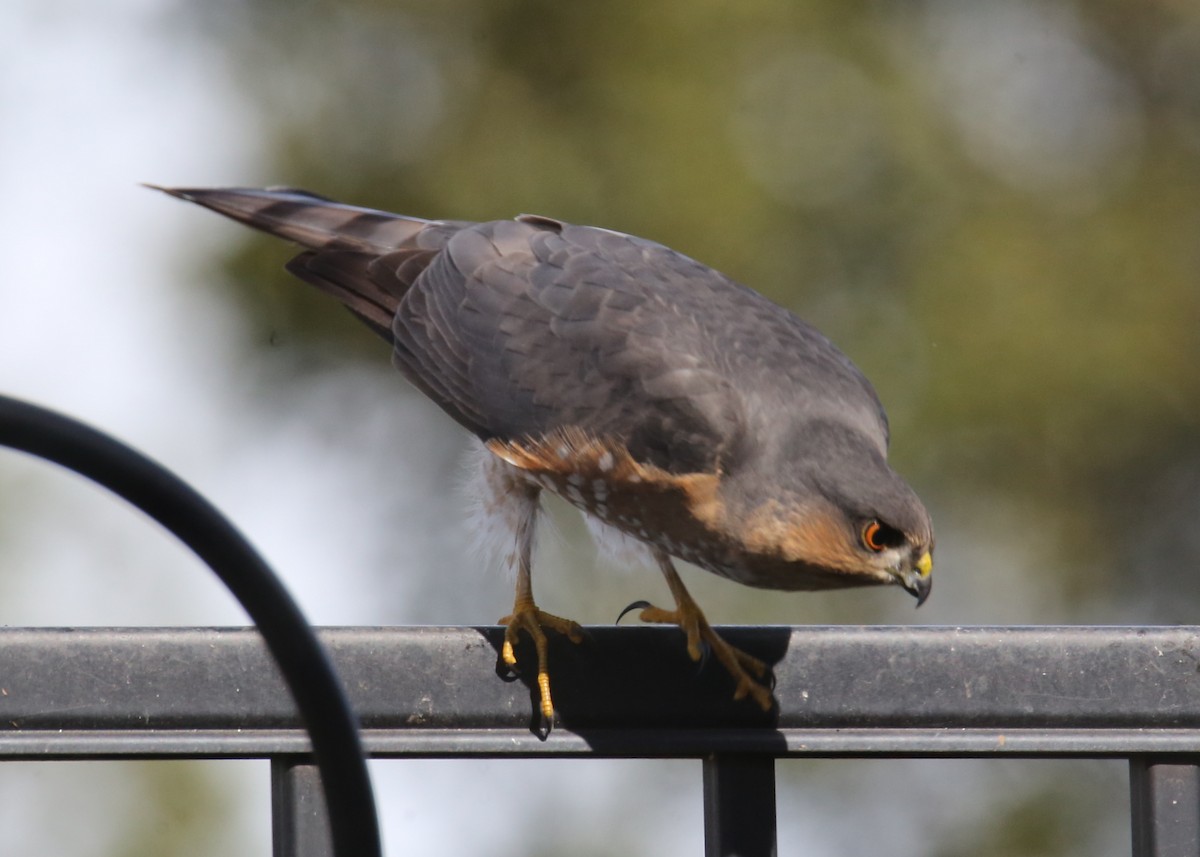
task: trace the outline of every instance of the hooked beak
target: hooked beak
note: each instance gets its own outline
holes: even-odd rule
[[[933,563],[931,553],[926,550],[913,566],[899,573],[898,582],[917,599],[917,607],[921,606],[929,596],[932,585],[932,579],[931,575]]]

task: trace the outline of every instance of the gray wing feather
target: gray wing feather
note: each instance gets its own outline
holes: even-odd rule
[[[623,441],[634,457],[676,472],[711,470],[738,458],[749,427],[757,438],[831,415],[863,432],[884,451],[887,440],[886,418],[868,381],[825,337],[790,313],[709,268],[653,242],[601,229],[574,226],[535,216],[486,223],[432,222],[338,204],[298,190],[166,190],[307,248],[288,267],[301,278],[332,294],[393,346],[393,361],[407,378],[465,427],[484,438],[521,439],[569,426]]]
[[[659,292],[672,282],[667,274],[639,272],[643,251],[615,233],[569,227],[539,219],[533,223],[506,221],[472,226],[451,237],[444,252],[415,282],[398,312],[395,328],[397,359],[407,371],[456,394],[444,407],[483,438],[537,437],[556,428],[571,426],[624,441],[635,457],[677,470],[713,469],[722,455],[732,455],[744,429],[741,401],[729,380],[695,353],[699,330],[678,331],[668,339],[667,303]],[[447,341],[463,342],[471,358],[466,366],[420,358]],[[472,425],[466,409],[483,419]]]

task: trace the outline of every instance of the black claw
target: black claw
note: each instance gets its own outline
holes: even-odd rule
[[[547,740],[552,730],[552,722],[551,718],[547,718],[544,713],[538,711],[538,722],[534,733],[539,740],[543,742]]]
[[[709,660],[712,651],[711,647],[707,641],[703,640],[700,641],[701,657],[697,663],[696,670],[697,675],[702,672]]]
[[[497,676],[506,683],[515,681],[519,679],[520,675],[519,671],[515,665],[509,666],[499,654],[497,657],[495,671]]]
[[[645,609],[653,606],[650,602],[643,600],[639,600],[630,604],[620,612],[614,624],[619,624],[622,618],[630,612],[636,609]]]

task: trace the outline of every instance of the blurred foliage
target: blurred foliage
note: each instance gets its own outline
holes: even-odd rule
[[[261,123],[267,182],[294,184],[361,204],[432,217],[495,218],[530,210],[641,234],[691,254],[791,306],[828,332],[871,376],[892,412],[896,459],[937,511],[961,496],[993,491],[1037,518],[1054,519],[1065,590],[1175,584],[1143,566],[1147,535],[1130,521],[1154,503],[1162,480],[1200,452],[1200,287],[1200,77],[1200,7],[1182,3],[994,4],[614,2],[603,9],[571,3],[462,0],[444,3],[227,0],[187,7],[188,24],[220,48]],[[264,238],[236,237],[225,271],[260,326],[259,342],[304,331],[374,360],[382,359],[379,346],[280,271],[281,248]],[[1167,565],[1195,568],[1194,552]]]
[[[1200,547],[1193,518],[1200,501],[1200,57],[1200,5],[1181,2],[833,2],[571,2],[460,0],[432,4],[378,0],[222,0],[182,7],[161,25],[185,23],[221,51],[222,74],[236,76],[261,127],[265,183],[299,185],[350,202],[429,217],[488,219],[532,211],[641,234],[697,257],[793,308],[838,341],[874,381],[892,416],[894,458],[940,520],[942,545],[982,543],[1000,551],[1048,544],[1025,572],[1070,604],[1061,618],[1174,621],[1196,617]],[[258,325],[257,342],[298,335],[381,362],[382,347],[282,272],[278,242],[232,231],[225,276]],[[1061,853],[1064,831],[1040,792],[1002,816],[1004,837],[978,853]],[[942,574],[968,577],[974,567],[949,568],[942,553]]]
[[[122,828],[123,841],[114,844],[110,853],[115,857],[156,857],[160,855],[205,855],[224,846],[221,828],[214,829],[213,818],[230,818],[237,810],[236,799],[222,790],[211,764],[206,766],[190,762],[156,761],[128,766],[137,788],[137,804],[141,810],[134,823]]]
[[[1088,844],[1083,833],[1094,826],[1095,803],[1083,802],[1078,796],[1053,786],[1026,792],[1017,792],[1016,800],[988,817],[956,831],[938,850],[931,852],[934,857],[954,857],[966,853],[982,857],[1005,857],[1081,853],[1080,844]]]

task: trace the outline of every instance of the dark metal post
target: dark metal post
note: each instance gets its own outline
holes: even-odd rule
[[[273,857],[333,857],[332,839],[319,771],[310,756],[275,756],[271,761]]]
[[[1130,763],[1133,857],[1200,857],[1200,757],[1163,757],[1133,756]]]
[[[712,754],[703,759],[703,783],[706,857],[774,857],[777,853],[776,826],[775,759],[766,755]]]

